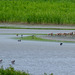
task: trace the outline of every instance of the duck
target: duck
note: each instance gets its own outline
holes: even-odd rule
[[[61,46],[63,43],[60,43]]]
[[[2,59],[0,59],[0,64],[2,61]]]
[[[12,60],[11,63],[14,64],[15,62],[15,60]]]
[[[21,39],[19,39],[18,42],[21,42]]]

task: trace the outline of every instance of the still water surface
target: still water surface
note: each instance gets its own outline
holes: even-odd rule
[[[63,44],[61,47],[58,42],[48,42],[32,41],[24,41],[18,42],[17,40],[11,39],[10,38],[10,37],[14,37],[16,35],[0,35],[0,59],[3,59],[3,61],[4,62],[0,63],[0,67],[2,64],[5,68],[10,66],[8,65],[11,64],[15,69],[20,70],[28,71],[26,70],[28,70],[30,74],[35,75],[43,75],[45,71],[48,74],[53,73],[55,75],[75,75],[75,44],[73,43],[63,43]],[[15,60],[15,64],[13,66],[11,63],[11,60]]]

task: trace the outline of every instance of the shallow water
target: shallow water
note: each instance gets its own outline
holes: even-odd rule
[[[27,71],[33,75],[43,75],[45,71],[48,74],[53,73],[55,75],[75,75],[75,44],[73,43],[63,43],[62,47],[61,45],[60,47],[60,43],[56,42],[48,42],[32,41],[24,41],[18,42],[17,40],[11,39],[9,38],[16,36],[14,35],[0,35],[0,59],[4,60],[2,61],[4,62],[0,63],[0,67],[2,64],[5,68],[10,66],[9,65],[10,63],[15,69],[20,70],[22,70]],[[15,60],[15,64],[11,64],[11,62],[13,60]]]
[[[55,33],[53,34],[58,33],[64,33],[75,32],[75,30],[40,30],[36,29],[38,30],[32,29],[0,29],[0,33],[29,33],[42,34]]]

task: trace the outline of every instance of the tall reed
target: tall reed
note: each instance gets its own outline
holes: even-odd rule
[[[0,11],[1,9],[0,14],[0,22],[17,22],[32,23],[36,23],[51,24],[75,24],[75,0],[64,0],[66,1],[62,0],[3,0],[1,1],[0,2]]]

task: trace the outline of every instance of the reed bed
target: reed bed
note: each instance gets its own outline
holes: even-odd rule
[[[16,22],[25,23],[40,24],[75,24],[75,0],[64,0],[66,1],[62,0],[1,0],[0,3],[0,11],[1,9],[0,14],[0,22]]]

